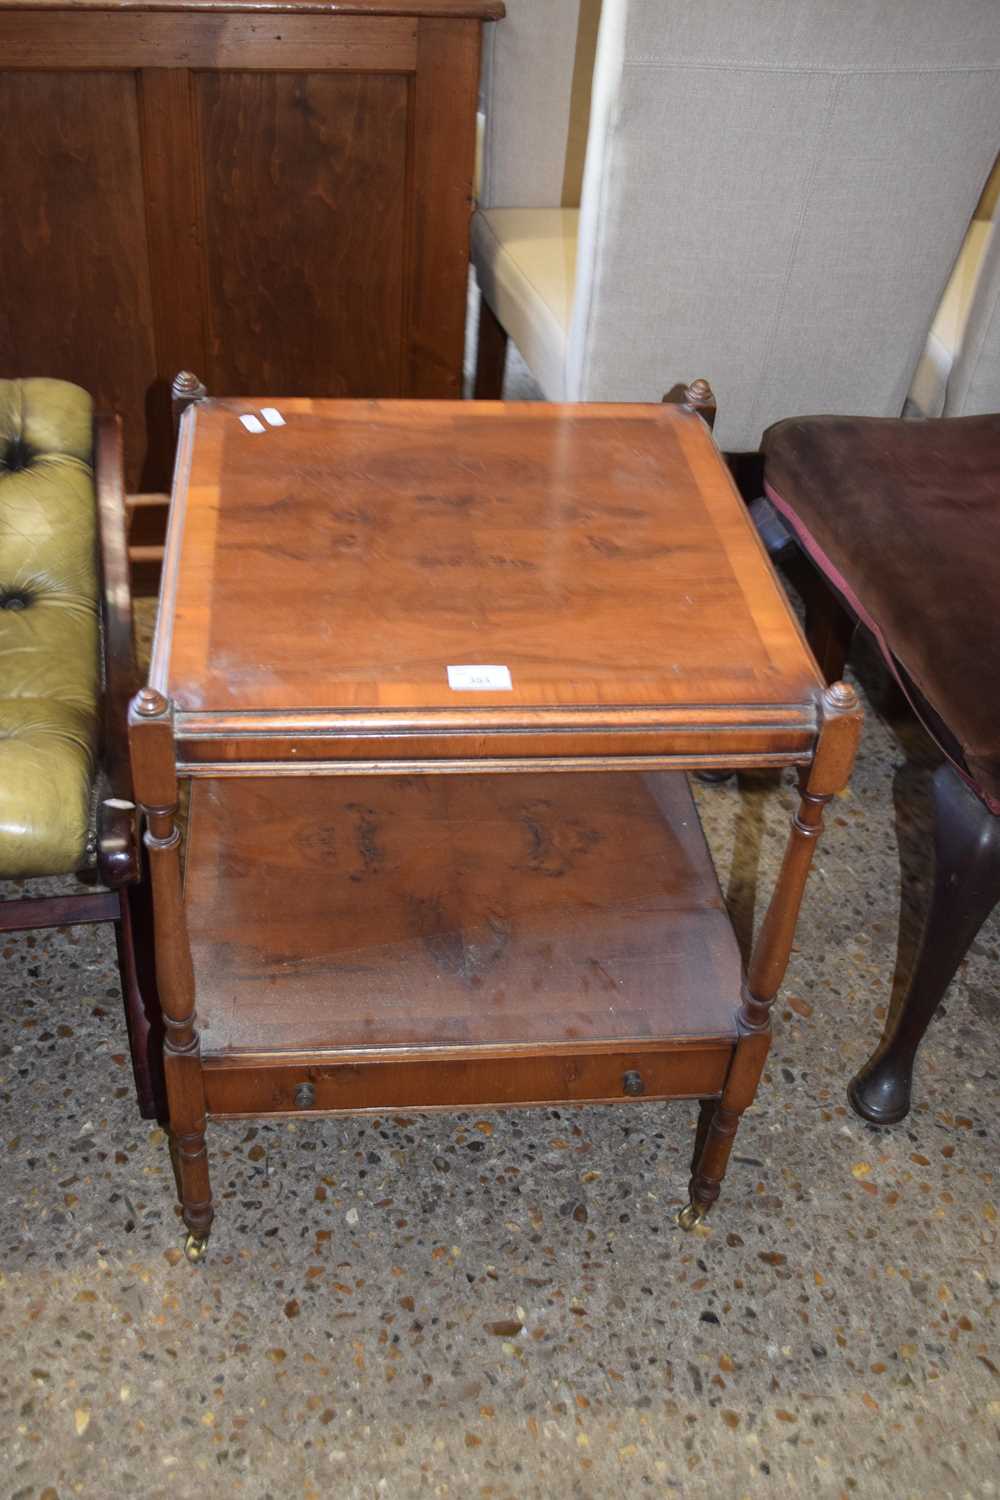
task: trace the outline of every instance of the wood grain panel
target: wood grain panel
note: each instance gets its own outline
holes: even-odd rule
[[[174,443],[170,385],[178,370],[207,370],[206,308],[207,300],[192,73],[185,69],[154,68],[140,73],[139,84],[146,207],[158,377],[148,399],[149,457],[143,483],[151,487],[169,487],[173,461]]]
[[[11,11],[0,8],[0,55],[6,68],[86,69],[197,68],[307,69],[412,72],[416,63],[416,22],[406,19],[373,19],[344,17],[223,14],[122,13],[108,10],[87,13]]]
[[[740,959],[685,777],[678,775],[529,776],[196,782],[192,791],[185,890],[203,1057],[392,1048],[619,1047],[734,1037],[741,978]]]
[[[211,323],[208,380],[211,389],[244,392],[264,390],[277,394],[379,394],[398,391],[402,308],[402,266],[407,86],[401,77],[214,73],[196,77],[199,104]]]
[[[145,398],[156,373],[135,77],[114,73],[65,74],[0,72],[0,182],[3,186],[3,210],[0,216],[0,366],[6,374],[63,378],[77,383],[124,418],[127,486],[138,489],[145,455]]]
[[[413,107],[411,153],[413,190],[410,229],[410,267],[408,289],[408,332],[403,389],[408,395],[426,398],[458,399],[461,393],[475,144],[475,114],[479,66],[480,26],[470,21],[457,23],[423,19],[419,22],[417,75],[413,83]]]

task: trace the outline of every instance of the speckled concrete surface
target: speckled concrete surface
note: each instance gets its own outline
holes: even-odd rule
[[[747,1115],[711,1227],[688,1237],[673,1224],[685,1191],[696,1109],[687,1104],[210,1126],[218,1216],[208,1263],[196,1269],[184,1262],[164,1135],[134,1113],[110,930],[80,929],[8,937],[0,977],[0,1340],[0,1500],[246,1496],[250,1500],[434,1496],[553,1500],[632,1493],[669,1496],[976,1497],[996,1494],[1000,1393],[997,1142],[997,915],[982,932],[922,1050],[915,1111],[906,1125],[878,1134],[848,1112],[843,1087],[874,1042],[898,965],[911,951],[927,864],[924,761],[906,769],[899,741],[873,711],[852,790],[832,806],[777,1016],[777,1036],[757,1104]],[[794,800],[791,786],[761,779],[696,793],[737,927],[745,937],[772,881]]]

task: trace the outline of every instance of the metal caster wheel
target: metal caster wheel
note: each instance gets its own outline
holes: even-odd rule
[[[705,1219],[705,1210],[697,1204],[690,1202],[678,1212],[677,1221],[680,1228],[686,1232],[690,1232]]]
[[[208,1235],[199,1235],[189,1232],[185,1241],[184,1252],[188,1261],[193,1264],[200,1264],[206,1257],[208,1245]]]

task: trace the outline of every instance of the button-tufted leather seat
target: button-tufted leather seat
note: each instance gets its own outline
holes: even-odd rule
[[[97,742],[99,675],[99,603],[91,398],[83,389],[55,379],[0,380],[0,877],[19,877],[63,873],[81,869],[93,856],[88,847]]]

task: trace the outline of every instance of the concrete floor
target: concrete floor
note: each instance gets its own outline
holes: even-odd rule
[[[926,864],[925,762],[906,768],[898,740],[872,712],[851,793],[835,802],[807,898],[764,1085],[742,1126],[723,1196],[706,1231],[687,1237],[672,1222],[685,1188],[695,1109],[685,1104],[270,1124],[228,1123],[209,1127],[220,1213],[208,1263],[194,1270],[184,1260],[163,1133],[135,1118],[110,931],[82,928],[10,937],[3,947],[0,1059],[3,1171],[0,1193],[0,1427],[3,1500],[52,1500],[52,1496],[201,1497],[212,1484],[226,1497],[609,1496],[625,1486],[655,1495],[986,1496],[996,1493],[1000,1390],[998,1334],[996,915],[982,932],[922,1052],[916,1108],[906,1125],[878,1134],[845,1108],[843,1086],[876,1037],[896,968],[901,906],[903,961],[911,950]],[[726,895],[744,934],[771,883],[794,798],[791,786],[749,782],[697,794]]]
[[[164,1134],[135,1116],[110,930],[77,928],[8,937],[0,970],[0,1453],[0,1500],[244,1496],[251,1500],[428,1496],[516,1500],[644,1494],[656,1496],[979,1497],[997,1494],[1000,1403],[996,973],[1000,912],[984,928],[924,1045],[912,1118],[887,1133],[866,1128],[845,1106],[844,1085],[876,1040],[894,981],[911,956],[928,864],[925,754],[906,766],[900,741],[873,709],[852,789],[833,805],[806,901],[763,1087],[741,1128],[723,1195],[708,1227],[686,1236],[673,1223],[685,1192],[696,1109],[684,1104],[262,1124],[212,1124],[209,1135],[219,1212],[208,1262],[196,1269],[184,1262]],[[753,780],[696,793],[736,926],[745,938],[769,891],[795,799],[790,784]],[[877,671],[861,669],[869,700],[881,690]]]

